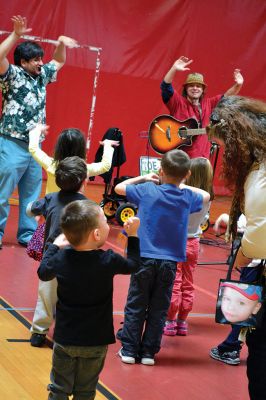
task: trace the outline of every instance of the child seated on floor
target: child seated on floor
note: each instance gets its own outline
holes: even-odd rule
[[[46,281],[56,278],[58,282],[58,301],[56,307],[56,315],[54,335],[53,362],[50,378],[52,383],[48,387],[50,391],[49,399],[67,398],[73,394],[74,398],[94,399],[99,376],[104,364],[108,345],[115,342],[113,323],[113,279],[116,274],[130,274],[138,269],[140,261],[139,256],[139,240],[136,235],[139,224],[139,218],[131,218],[123,225],[128,237],[127,259],[111,250],[105,251],[99,248],[104,245],[109,233],[109,227],[105,216],[100,206],[89,200],[73,201],[63,209],[61,220],[61,228],[64,235],[60,235],[53,244],[49,244],[38,270],[39,279]],[[71,246],[66,246],[66,238]]]

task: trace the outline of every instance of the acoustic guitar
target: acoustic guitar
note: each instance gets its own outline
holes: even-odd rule
[[[151,122],[148,133],[149,141],[152,147],[157,153],[162,154],[166,153],[167,151],[185,146],[192,146],[192,136],[206,134],[206,128],[198,128],[198,123],[196,119],[192,118],[182,121],[180,121],[173,117],[169,115],[159,115]]]

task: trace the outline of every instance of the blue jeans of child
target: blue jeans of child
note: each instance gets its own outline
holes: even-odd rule
[[[229,352],[242,350],[241,349],[243,343],[242,342],[238,340],[239,334],[240,334],[241,326],[235,325],[231,325],[231,331],[227,337],[222,343],[218,345],[218,348],[220,352]],[[259,265],[255,267],[243,267],[241,270],[240,278],[239,280],[244,283],[246,282],[251,283],[255,281],[256,281],[258,274],[261,270],[261,266]]]
[[[14,190],[18,185],[19,201],[19,218],[17,234],[17,240],[22,243],[27,243],[30,239],[37,226],[35,219],[31,218],[26,215],[27,204],[38,199],[41,190],[42,176],[41,168],[28,151],[28,143],[19,140],[8,138],[0,134],[0,186],[1,190],[0,201],[0,239],[2,238],[10,209],[8,200]]]
[[[159,352],[163,329],[171,299],[172,290],[176,272],[176,262],[156,259],[142,258],[139,271],[131,275],[131,279],[125,311],[125,318],[121,335],[121,340],[123,348],[123,354],[135,357],[152,356]],[[144,324],[145,322],[145,328],[143,333]]]
[[[107,346],[64,346],[54,342],[52,368],[50,376],[51,382],[48,386],[48,390],[50,391],[48,399],[51,400],[68,400],[69,396],[73,394],[73,400],[94,400],[96,393],[96,388],[98,381],[100,372],[102,371],[107,351]]]

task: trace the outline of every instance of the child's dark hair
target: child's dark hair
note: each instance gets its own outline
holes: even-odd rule
[[[15,48],[14,55],[14,64],[18,66],[21,66],[21,60],[29,61],[34,58],[39,57],[43,58],[44,54],[44,51],[41,46],[40,47],[37,43],[30,41],[25,41],[21,43]]]
[[[79,191],[83,183],[87,176],[87,166],[84,160],[76,156],[71,157],[67,157],[59,162],[55,171],[55,181],[58,187],[62,190],[68,192],[75,192]]]
[[[98,227],[98,222],[100,210],[100,206],[96,203],[90,200],[77,200],[68,204],[63,210],[61,216],[61,228],[67,239],[71,245],[76,246],[80,245],[86,238],[90,232]]]
[[[170,177],[175,178],[178,180],[185,178],[190,169],[190,162],[191,162],[189,157],[184,151],[175,149],[170,151],[169,151],[163,155],[161,162],[161,166],[163,171],[166,175]]]
[[[210,194],[210,200],[213,200],[214,196],[213,187],[213,170],[212,166],[210,162],[207,158],[202,157],[199,157],[191,159],[191,167],[190,165],[191,175],[187,178],[186,183],[187,185],[199,188],[204,190]]]
[[[55,146],[54,157],[54,162],[57,163],[67,157],[77,156],[85,160],[86,158],[86,143],[84,134],[79,129],[75,128],[69,128],[63,130],[59,136]]]

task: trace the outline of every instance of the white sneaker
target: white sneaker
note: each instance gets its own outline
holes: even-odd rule
[[[141,364],[146,365],[152,366],[155,365],[155,361],[154,358],[148,357],[144,357],[142,358],[141,359]]]
[[[121,357],[122,362],[129,364],[135,364],[135,358],[131,356],[129,356],[123,355],[123,348],[121,348],[118,352],[117,354]]]

